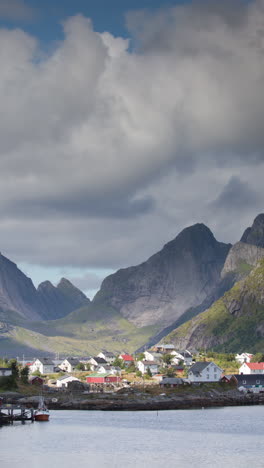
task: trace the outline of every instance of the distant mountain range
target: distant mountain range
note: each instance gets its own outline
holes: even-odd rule
[[[36,290],[31,280],[19,270],[15,264],[0,254],[0,353],[36,352],[45,353],[58,351],[73,354],[93,353],[103,347],[118,352],[123,350],[134,351],[138,348],[155,343],[161,339],[172,340],[176,343],[196,347],[201,345],[220,348],[229,346],[230,338],[224,340],[225,326],[221,340],[215,339],[213,334],[207,341],[200,332],[199,317],[206,313],[215,308],[215,301],[221,301],[242,283],[249,290],[252,283],[248,282],[264,255],[264,214],[260,214],[251,227],[247,228],[240,241],[233,246],[219,242],[214,237],[210,229],[203,224],[196,224],[183,230],[176,238],[165,245],[162,250],[140,265],[122,269],[107,277],[92,302],[64,277],[56,287],[48,281],[41,283]],[[208,337],[213,327],[212,323],[204,334]],[[256,295],[256,301],[260,301],[260,296]],[[244,305],[242,309],[250,314]],[[263,287],[261,278],[259,288]]]

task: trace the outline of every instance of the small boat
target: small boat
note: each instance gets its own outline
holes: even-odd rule
[[[48,421],[49,419],[49,411],[46,406],[44,400],[45,399],[41,396],[39,399],[39,402],[37,410],[35,410],[34,415],[34,420],[37,421]]]

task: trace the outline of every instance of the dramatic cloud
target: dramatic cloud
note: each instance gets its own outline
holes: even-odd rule
[[[219,239],[233,241],[240,237],[245,226],[249,225],[263,203],[263,182],[264,112],[264,1],[225,1],[220,3],[212,0],[179,6],[151,14],[146,11],[128,15],[127,23],[134,36],[130,48],[128,40],[113,37],[110,33],[100,34],[94,31],[90,20],[78,14],[64,23],[64,40],[57,44],[50,55],[44,56],[35,38],[20,30],[0,30],[0,97],[1,101],[0,152],[0,183],[1,247],[4,253],[18,260],[49,265],[65,265],[115,268],[140,262],[173,237],[186,225],[200,221],[208,223]]]

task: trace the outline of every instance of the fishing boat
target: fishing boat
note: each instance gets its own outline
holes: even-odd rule
[[[35,422],[36,421],[48,421],[49,419],[49,411],[46,406],[44,400],[45,399],[41,396],[39,399],[39,402],[37,410],[35,410],[34,415]]]

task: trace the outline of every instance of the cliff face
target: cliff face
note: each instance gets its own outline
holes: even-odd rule
[[[16,264],[0,254],[0,308],[8,310],[8,309],[16,311],[24,318],[32,320],[41,320],[42,315],[44,312],[44,308],[41,300],[30,278],[25,275],[17,268]]]
[[[90,300],[77,288],[68,280],[63,277],[57,287],[53,286],[52,282],[46,281],[42,283],[38,286],[38,293],[44,305],[45,310],[45,314],[44,318],[47,320],[61,318],[67,315],[74,310],[81,308],[90,304]]]
[[[252,226],[246,229],[243,235],[242,234],[241,242],[257,246],[258,247],[264,248],[264,214],[262,213],[257,216],[254,221]]]
[[[118,310],[127,319],[139,327],[160,323],[162,328],[174,322],[189,307],[200,304],[213,290],[220,278],[220,273],[231,245],[217,242],[210,230],[204,224],[197,224],[183,230],[174,240],[165,245],[163,249],[141,265],[120,270],[116,273],[107,277],[102,284],[101,289],[95,297],[94,302],[110,305]]]
[[[49,282],[42,283],[37,290],[30,279],[23,272],[19,270],[15,263],[0,254],[0,308],[2,311],[2,321],[4,312],[6,317],[11,316],[11,311],[16,311],[23,319],[38,321],[42,320],[55,319],[63,317],[74,310],[90,303],[89,299],[66,279],[62,279],[56,288]]]
[[[230,250],[225,262],[221,275],[222,278],[226,276],[228,273],[233,272],[236,276],[237,280],[241,279],[249,274],[252,268],[252,267],[256,266],[260,259],[264,258],[264,248],[259,247],[254,245],[247,244],[240,241],[233,246]]]
[[[232,289],[216,302],[207,310],[175,330],[166,337],[166,341],[190,348],[204,348],[237,352],[246,349],[250,351],[255,352],[263,349],[264,341],[264,258],[259,263],[245,279],[235,284]]]

